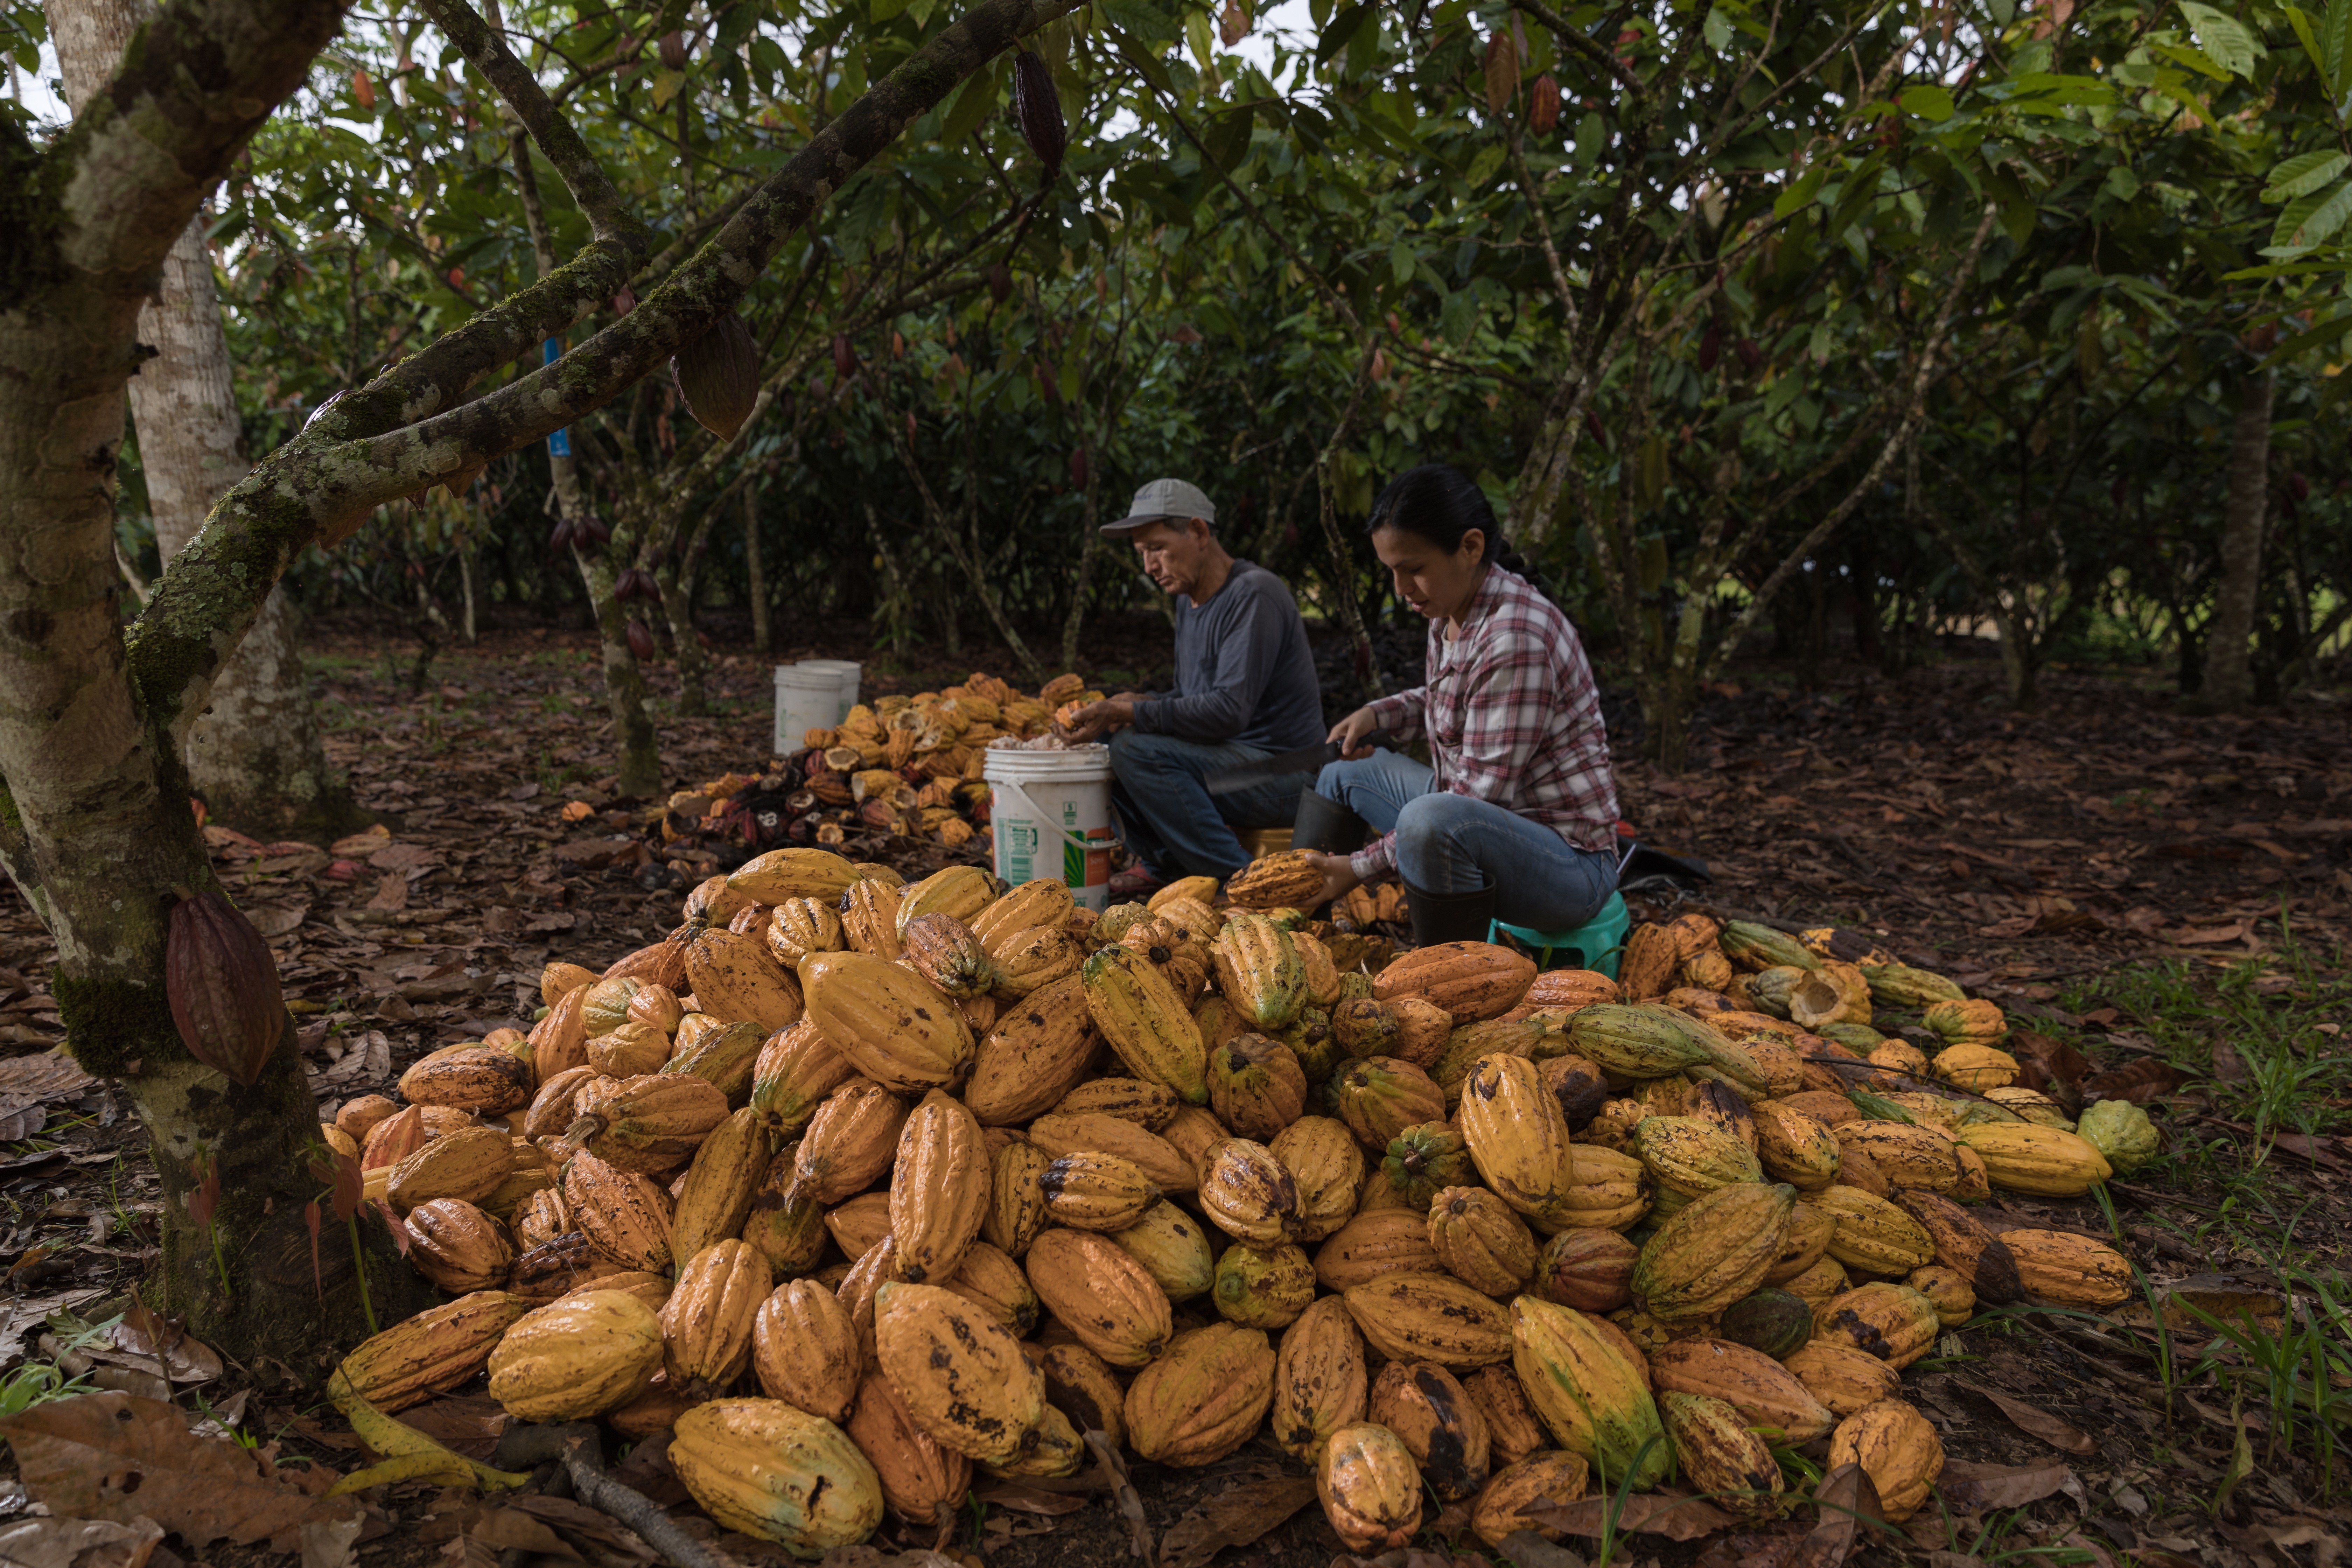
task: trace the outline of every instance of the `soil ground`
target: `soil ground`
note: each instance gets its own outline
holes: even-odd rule
[[[2264,1316],[2261,1333],[2181,1316],[2171,1332],[2044,1313],[1980,1313],[1905,1379],[1953,1457],[1984,1465],[2066,1465],[2063,1489],[2021,1510],[1925,1510],[1911,1531],[1860,1548],[1955,1567],[2029,1552],[2062,1563],[2335,1563],[2346,1531],[2335,1453],[2352,1383],[2341,1272],[2347,1234],[2346,935],[2352,931],[2352,730],[2345,702],[2315,700],[2246,720],[2183,717],[2159,686],[2127,676],[2055,672],[2033,716],[2001,710],[1997,665],[1966,648],[1895,679],[1864,668],[1831,668],[1811,690],[1768,666],[1708,697],[1689,774],[1668,779],[1630,754],[1619,759],[1623,813],[1646,840],[1707,859],[1717,879],[1693,906],[1787,926],[1850,926],[2000,1002],[2074,1075],[2135,1073],[2168,1141],[2163,1160],[2111,1188],[2114,1205],[2004,1203],[2011,1221],[2117,1235],[2158,1285],[2221,1275]],[[219,869],[277,948],[323,1109],[386,1086],[419,1053],[531,1017],[541,966],[556,958],[599,967],[674,926],[680,896],[627,849],[640,816],[606,798],[607,733],[593,649],[577,633],[507,629],[439,656],[412,689],[413,647],[359,625],[314,626],[312,662],[332,759],[392,842],[359,868],[316,848],[219,840]],[[154,1185],[137,1130],[102,1085],[57,1085],[49,942],[12,888],[0,892],[0,1153],[9,1364],[40,1364],[43,1312],[110,1313],[154,1254]],[[1005,1567],[1069,1568],[1123,1558],[1128,1529],[1108,1498],[998,1487],[957,1523],[953,1543]],[[770,758],[772,679],[741,649],[720,649],[709,718],[677,717],[669,672],[654,672],[668,784],[680,789]],[[1262,1445],[1203,1472],[1136,1466],[1134,1481],[1155,1539],[1242,1481],[1304,1473]],[[358,1553],[368,1568],[463,1555],[448,1496],[393,1492]],[[246,1391],[245,1428],[347,1469],[352,1456],[292,1390],[247,1386],[235,1369],[200,1393],[216,1405]],[[1682,1544],[1634,1534],[1610,1550],[1638,1563],[1780,1568],[1798,1537],[1769,1531]],[[1167,662],[1164,624],[1145,617],[1097,631],[1080,671],[1104,686],[1147,682]],[[1223,1561],[1319,1568],[1340,1550],[1308,1496],[1290,1519]],[[980,668],[1019,680],[993,649],[955,659],[919,647],[868,664],[867,693],[924,689]],[[868,656],[848,627],[778,658]],[[1423,1541],[1478,1547],[1448,1515]],[[2323,1384],[2263,1363],[2301,1353]],[[267,1552],[215,1547],[200,1560],[243,1563]],[[0,1486],[0,1524],[23,1495]]]

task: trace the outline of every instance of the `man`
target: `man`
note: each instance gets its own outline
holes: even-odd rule
[[[1133,544],[1147,575],[1175,596],[1175,691],[1167,695],[1124,692],[1080,710],[1067,728],[1073,738],[1088,742],[1108,733],[1114,776],[1113,803],[1132,865],[1110,882],[1114,898],[1134,898],[1179,875],[1228,876],[1248,862],[1235,828],[1288,826],[1310,774],[1305,772],[1213,796],[1203,782],[1213,773],[1322,742],[1326,731],[1314,661],[1294,597],[1280,578],[1228,552],[1214,534],[1214,507],[1203,491],[1183,480],[1162,478],[1137,491],[1129,515],[1101,531]]]

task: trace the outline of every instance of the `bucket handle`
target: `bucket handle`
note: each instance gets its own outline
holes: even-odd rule
[[[1029,815],[1029,818],[1039,825],[1065,846],[1076,846],[1084,852],[1097,849],[1125,848],[1123,839],[1115,837],[1102,839],[1082,838],[1072,836],[1052,822],[1021,785],[1007,782],[991,780],[991,789],[996,792],[1007,792],[1017,797]],[[999,813],[992,809],[991,820],[992,829]]]

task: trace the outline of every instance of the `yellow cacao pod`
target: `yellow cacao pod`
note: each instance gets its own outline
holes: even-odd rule
[[[566,1206],[596,1253],[623,1268],[657,1273],[668,1270],[672,1260],[671,1204],[667,1191],[642,1174],[620,1170],[584,1151],[573,1156],[565,1163],[562,1186]]]
[[[1726,1402],[1738,1411],[1744,1423],[1780,1441],[1798,1446],[1832,1430],[1836,1415],[1822,1405],[1794,1371],[1756,1350],[1719,1339],[1696,1338],[1673,1342],[1649,1353],[1650,1373],[1655,1390],[1704,1395]]]
[[[1633,1299],[1643,1310],[1667,1323],[1709,1319],[1758,1289],[1780,1250],[1795,1203],[1795,1191],[1784,1184],[1735,1183],[1699,1196],[1667,1220],[1643,1247],[1631,1279]]]
[[[1464,1391],[1478,1406],[1488,1429],[1491,1464],[1498,1468],[1513,1465],[1546,1448],[1551,1440],[1508,1363],[1500,1363],[1467,1373],[1460,1379]]]
[[[1462,1133],[1482,1179],[1506,1204],[1542,1224],[1565,1225],[1572,1207],[1570,1194],[1580,1177],[1565,1115],[1536,1064],[1521,1057],[1490,1055],[1477,1059],[1465,1079],[1458,1115]]]
[[[1492,1192],[1479,1187],[1457,1186],[1440,1191],[1430,1207],[1426,1220],[1431,1246],[1449,1274],[1490,1297],[1508,1297],[1526,1288],[1536,1270],[1538,1248],[1523,1217]]]
[[[1215,1284],[1215,1259],[1204,1229],[1198,1220],[1165,1199],[1152,1205],[1136,1224],[1108,1235],[1110,1240],[1143,1268],[1173,1304],[1207,1293]]]
[[[1395,1435],[1377,1425],[1360,1424],[1341,1428],[1329,1438],[1317,1463],[1317,1491],[1329,1522],[1345,1545],[1359,1552],[1377,1552],[1410,1545],[1420,1527],[1422,1516],[1422,1479],[1410,1453]]]
[[[1779,1100],[1766,1100],[1750,1108],[1756,1136],[1755,1151],[1766,1174],[1807,1193],[1822,1190],[1837,1181],[1841,1144],[1828,1125]]]
[[[881,1285],[876,1298],[875,1344],[879,1367],[919,1426],[942,1446],[981,1462],[1003,1466],[1037,1447],[1036,1429],[1045,1411],[1045,1381],[1011,1331],[966,1299],[937,1287],[891,1282]]]
[[[1809,1395],[1834,1416],[1845,1417],[1876,1402],[1896,1396],[1902,1387],[1899,1372],[1882,1359],[1849,1346],[1817,1339],[1789,1356],[1782,1364],[1788,1372],[1799,1379]]]
[[[1327,1289],[1343,1291],[1396,1274],[1442,1274],[1445,1267],[1429,1240],[1426,1215],[1421,1210],[1396,1207],[1363,1211],[1324,1242],[1315,1257],[1318,1281]]]
[[[364,1341],[340,1363],[337,1375],[352,1391],[379,1410],[390,1414],[465,1384],[482,1371],[507,1330],[533,1306],[520,1296],[495,1290],[476,1292],[418,1314]]]
[[[1900,1523],[1918,1510],[1945,1463],[1941,1441],[1931,1424],[1909,1403],[1890,1397],[1869,1405],[1843,1419],[1832,1436],[1829,1461],[1832,1469],[1847,1463],[1859,1464],[1877,1489],[1883,1517],[1891,1523]]]
[[[1813,1339],[1864,1351],[1899,1369],[1926,1355],[1935,1343],[1941,1329],[1932,1302],[1906,1285],[1873,1282],[1837,1295],[1815,1310]]]
[[[1016,1142],[1006,1144],[991,1160],[988,1199],[982,1224],[982,1235],[987,1241],[1016,1259],[1024,1257],[1047,1220],[1041,1178],[1051,1158],[1033,1142]]]
[[[1297,1233],[1301,1218],[1296,1183],[1269,1148],[1244,1139],[1231,1139],[1215,1148],[1197,1188],[1201,1205],[1210,1220],[1235,1238],[1270,1246],[1288,1240]]]
[[[1232,1323],[1263,1331],[1278,1330],[1296,1320],[1313,1298],[1317,1283],[1312,1264],[1303,1249],[1296,1246],[1255,1247],[1246,1243],[1234,1243],[1218,1258],[1212,1283],[1213,1301],[1220,1315]]]
[[[661,1310],[664,1369],[669,1385],[689,1400],[732,1384],[749,1363],[757,1312],[769,1295],[773,1281],[767,1260],[758,1250],[741,1240],[723,1239],[709,1244],[680,1268],[677,1284]]]
[[[1039,1235],[1024,1262],[1032,1285],[1044,1306],[1087,1348],[1114,1366],[1138,1367],[1147,1364],[1163,1351],[1174,1334],[1170,1300],[1145,1268],[1110,1239],[1089,1233],[1054,1228]]]
[[[1474,1531],[1490,1547],[1499,1552],[1511,1535],[1528,1530],[1547,1540],[1556,1540],[1560,1533],[1557,1527],[1524,1514],[1525,1510],[1562,1506],[1580,1499],[1589,1486],[1590,1468],[1583,1457],[1563,1450],[1534,1450],[1496,1471],[1475,1500],[1471,1521]]]
[[[1276,1363],[1269,1428],[1276,1443],[1303,1462],[1313,1459],[1336,1430],[1364,1419],[1368,1402],[1367,1367],[1362,1338],[1340,1297],[1331,1296],[1314,1300],[1283,1333]]]
[[[1623,1337],[1608,1332],[1601,1321],[1529,1296],[1520,1296],[1510,1308],[1511,1360],[1529,1401],[1562,1447],[1589,1460],[1608,1485],[1645,1490],[1664,1475],[1672,1458],[1652,1394],[1639,1367],[1640,1354],[1624,1347]]]
[[[2046,1300],[2066,1306],[2096,1310],[2113,1306],[2128,1299],[2136,1291],[2130,1262],[2113,1248],[2092,1238],[2062,1232],[2022,1228],[2005,1231],[2000,1238],[2014,1260],[2022,1289]]]
[[[2025,1123],[1980,1123],[1958,1130],[1958,1142],[1978,1154],[1993,1186],[2039,1196],[2080,1196],[2112,1175],[2112,1167],[2094,1144],[2077,1135],[2055,1128]]]
[[[520,1318],[509,1328],[488,1360],[490,1394],[513,1416],[523,1421],[559,1423],[588,1419],[627,1405],[643,1394],[662,1364],[663,1330],[654,1312],[637,1297],[619,1290],[590,1290],[563,1298]]]
[[[1448,1274],[1395,1275],[1351,1288],[1343,1294],[1349,1311],[1370,1345],[1391,1360],[1426,1360],[1451,1368],[1469,1369],[1503,1361],[1512,1354],[1511,1319],[1498,1303]]]
[[[668,1458],[689,1494],[721,1527],[781,1543],[796,1556],[812,1557],[865,1540],[881,1521],[885,1495],[875,1468],[850,1436],[833,1424],[774,1399],[723,1399],[694,1407],[677,1418]]]
[[[779,1286],[761,1305],[755,1316],[752,1341],[752,1367],[764,1394],[838,1425],[848,1420],[865,1369],[864,1353],[853,1322],[836,1295],[811,1280],[799,1279]]]
[[[1123,947],[1105,947],[1087,959],[1081,972],[1088,1016],[1133,1075],[1166,1086],[1189,1104],[1206,1105],[1205,1050],[1198,1027],[1175,990],[1150,962]]]
[[[990,1166],[979,1124],[963,1104],[935,1089],[910,1113],[900,1136],[890,1187],[890,1226],[897,1243],[898,1279],[911,1284],[935,1284],[952,1276],[971,1243],[978,1237],[991,1194]]]
[[[869,952],[810,954],[799,967],[809,1014],[827,1041],[865,1076],[898,1093],[918,1094],[959,1081],[970,1068],[973,1054],[972,1032],[950,1000],[918,974]]]
[[[1315,1243],[1338,1231],[1352,1215],[1366,1168],[1362,1152],[1345,1124],[1328,1117],[1300,1117],[1276,1135],[1267,1147],[1292,1178],[1298,1202],[1297,1239]]]
[[[476,1205],[453,1198],[430,1200],[413,1208],[404,1221],[409,1238],[408,1254],[411,1265],[439,1289],[458,1295],[494,1288],[504,1281],[515,1255],[502,1226]]]
[[[1768,1441],[1748,1428],[1740,1414],[1722,1399],[1680,1392],[1667,1392],[1660,1397],[1661,1415],[1681,1472],[1689,1484],[1720,1508],[1740,1518],[1766,1518],[1778,1510],[1782,1487],[1781,1470]]]
[[[1152,1461],[1190,1468],[1209,1465],[1230,1455],[1256,1433],[1272,1402],[1276,1357],[1262,1331],[1223,1322],[1177,1335],[1163,1353],[1139,1373],[1128,1390],[1124,1413],[1130,1443],[1138,1454]]]
[[[672,1223],[674,1254],[692,1258],[714,1242],[740,1237],[769,1164],[766,1122],[756,1109],[747,1107],[736,1111],[698,1146],[676,1202]]]
[[[1394,1433],[1413,1458],[1424,1479],[1444,1501],[1462,1502],[1475,1497],[1486,1480],[1490,1466],[1490,1437],[1482,1411],[1450,1372],[1431,1363],[1392,1361],[1383,1368],[1369,1394],[1370,1421]]]

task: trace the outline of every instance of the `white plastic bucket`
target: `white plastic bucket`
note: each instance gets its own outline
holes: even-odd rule
[[[839,704],[837,716],[827,722],[836,724],[848,716],[849,710],[858,703],[862,666],[858,661],[823,659],[802,660],[798,668],[806,670],[830,671],[838,679]]]
[[[1076,902],[1099,911],[1108,906],[1113,835],[1110,805],[1111,768],[1108,745],[1092,744],[1056,751],[991,747],[984,752],[983,776],[991,787],[995,872],[1010,885],[1058,875],[1071,889]]]
[[[812,669],[806,664],[775,667],[775,715],[774,751],[781,755],[789,755],[804,746],[803,735],[811,729],[831,729],[838,723],[842,715],[838,699],[840,681],[836,673],[828,669]]]

